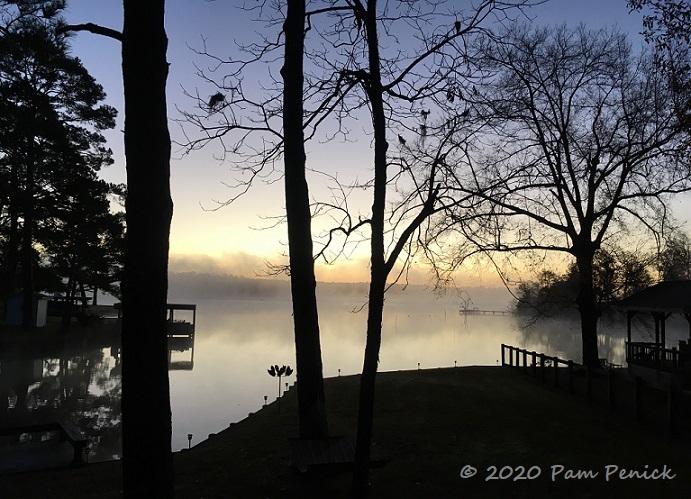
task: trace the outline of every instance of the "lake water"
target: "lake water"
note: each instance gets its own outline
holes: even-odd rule
[[[291,306],[289,300],[201,300],[197,302],[197,323],[194,343],[176,345],[171,354],[170,377],[174,451],[188,446],[187,435],[193,434],[193,445],[262,407],[266,395],[270,403],[278,393],[277,379],[269,376],[267,369],[274,364],[295,366]],[[10,420],[73,420],[89,437],[92,442],[89,461],[118,458],[120,451],[120,390],[119,347],[116,334],[95,335],[66,340],[64,345],[5,346],[0,353],[0,418]],[[529,329],[520,328],[515,317],[500,315],[460,315],[453,299],[414,301],[391,299],[386,303],[379,371],[476,365],[498,365],[502,342],[580,362],[580,333],[578,323],[548,319]],[[324,371],[325,377],[360,373],[364,354],[366,310],[352,313],[362,302],[352,297],[319,301]],[[625,364],[625,321],[622,315],[603,321],[599,355],[617,364]],[[688,324],[668,322],[668,343],[674,345],[677,337],[688,337]],[[636,339],[650,339],[651,323],[636,327]],[[295,379],[293,375],[284,380],[292,385]]]

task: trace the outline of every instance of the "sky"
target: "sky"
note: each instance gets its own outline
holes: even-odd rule
[[[190,109],[195,105],[182,91],[211,95],[214,91],[197,76],[197,67],[208,68],[210,62],[194,52],[205,40],[210,52],[222,57],[238,57],[234,41],[246,42],[271,31],[238,8],[242,1],[168,0],[166,4],[166,29],[169,40],[168,57],[170,68],[167,88],[171,138],[174,143],[171,164],[171,187],[174,204],[170,243],[170,270],[228,273],[244,276],[262,275],[266,269],[265,260],[280,264],[280,254],[287,252],[285,224],[276,225],[274,217],[281,216],[283,211],[283,189],[281,181],[268,185],[257,185],[247,194],[228,206],[221,207],[218,203],[231,197],[233,192],[226,184],[234,184],[237,173],[216,157],[217,150],[210,148],[186,154],[175,142],[185,141],[177,121],[181,119],[180,109]],[[103,170],[100,175],[107,181],[124,183],[126,178],[123,148],[123,99],[119,44],[114,40],[80,31],[71,38],[72,52],[104,88],[108,96],[106,102],[120,111],[116,128],[105,135],[114,152],[115,164]],[[635,36],[641,29],[641,15],[636,13],[629,14],[625,0],[550,0],[528,12],[536,24],[585,23],[592,28],[615,25]],[[358,142],[330,144],[328,148],[316,143],[307,145],[308,164],[328,165],[328,171],[366,178],[370,171],[372,159],[369,138],[363,135],[354,137]],[[65,18],[70,25],[90,22],[122,30],[122,2],[118,0],[69,0]],[[363,250],[331,266],[317,265],[317,278],[323,281],[366,281],[368,277],[366,254]],[[497,280],[489,273],[476,273],[470,277],[477,284],[495,285]],[[428,280],[429,273],[421,267],[414,269],[412,280],[421,284]],[[310,187],[316,198],[327,194],[318,185]],[[361,196],[358,200],[365,213],[372,201]],[[260,84],[249,76],[246,85]],[[638,35],[634,43],[642,43]]]

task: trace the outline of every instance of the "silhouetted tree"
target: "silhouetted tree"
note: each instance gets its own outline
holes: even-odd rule
[[[127,165],[125,264],[122,284],[123,324],[122,336],[123,396],[123,476],[126,495],[132,497],[173,497],[173,468],[171,446],[171,414],[168,377],[166,319],[169,236],[173,206],[170,193],[170,139],[168,130],[166,100],[166,83],[169,67],[166,60],[167,40],[164,23],[164,0],[124,0],[124,13],[122,62],[125,99],[125,150]]]
[[[657,269],[659,273],[659,278],[661,281],[684,280],[691,279],[691,241],[687,234],[681,232],[671,235],[665,239],[664,245],[657,258]]]
[[[323,375],[316,291],[309,191],[306,179],[306,157],[304,143],[312,134],[305,135],[305,131],[315,119],[313,110],[305,111],[304,100],[313,90],[304,88],[303,64],[305,39],[305,2],[289,0],[284,14],[277,4],[278,17],[267,20],[268,29],[282,24],[283,36],[274,41],[267,36],[258,43],[244,42],[240,45],[244,58],[222,60],[205,51],[200,52],[219,65],[228,65],[228,73],[217,83],[201,70],[198,75],[216,89],[211,96],[190,95],[198,103],[198,112],[183,111],[184,119],[202,134],[201,138],[190,138],[184,146],[190,151],[204,146],[210,142],[220,142],[224,153],[242,171],[250,175],[238,185],[240,192],[218,206],[228,205],[244,193],[259,179],[268,177],[276,162],[283,159],[283,177],[286,200],[285,220],[288,227],[288,266],[274,266],[271,272],[287,272],[290,277],[294,327],[300,436],[304,438],[328,437],[328,426],[323,385]],[[282,84],[269,72],[263,86],[266,92],[255,96],[256,88],[245,90],[242,85],[243,75],[259,62],[265,63],[269,60],[281,63]],[[262,9],[265,5],[263,1],[258,7],[250,6],[248,10]],[[281,49],[285,50],[280,57],[275,53]]]
[[[73,303],[78,292],[81,296],[81,302],[86,303],[85,288],[105,290],[117,295],[122,270],[124,249],[124,213],[110,213],[110,203],[111,185],[94,177],[66,175],[61,190],[62,202],[54,206],[49,215],[37,228],[36,239],[42,249],[41,254],[45,271],[54,274],[61,284],[57,286],[44,286],[50,291],[64,291],[66,305],[63,325],[68,327]]]
[[[281,74],[283,78],[283,145],[286,210],[286,220],[288,228],[289,261],[295,338],[299,421],[301,438],[321,438],[329,436],[323,384],[323,374],[317,306],[311,224],[311,211],[305,164],[306,160],[303,124],[304,109],[303,100],[304,85],[303,64],[305,25],[305,0],[288,0],[284,27],[285,37],[285,52]]]
[[[124,23],[122,32],[91,24],[65,27],[65,31],[86,30],[122,41],[122,61],[125,102],[125,151],[127,167],[125,262],[121,287],[123,312],[122,335],[123,482],[125,497],[173,497],[173,467],[171,445],[172,434],[167,355],[167,330],[166,321],[168,256],[170,225],[173,207],[170,192],[170,139],[168,130],[166,100],[166,83],[169,67],[166,60],[167,40],[164,23],[164,0],[124,0]]]
[[[68,176],[88,178],[103,165],[111,163],[110,151],[105,148],[101,131],[114,126],[115,109],[98,104],[106,97],[103,90],[86,71],[78,59],[69,55],[67,44],[53,35],[60,22],[59,13],[62,2],[18,2],[14,17],[9,12],[8,3],[3,4],[3,19],[9,18],[0,38],[0,90],[2,111],[0,142],[0,175],[6,179],[3,206],[6,210],[4,224],[3,278],[6,294],[16,288],[17,268],[21,270],[21,285],[24,294],[23,325],[28,328],[32,321],[32,306],[37,250],[34,246],[38,225],[47,223],[53,207],[65,200],[69,193],[62,189]]]
[[[675,0],[630,0],[626,3],[632,11],[642,11],[648,9],[643,18],[644,35],[647,41],[653,43],[664,52],[668,50],[677,43],[689,45],[691,41],[691,6],[688,2]]]
[[[637,11],[644,12],[643,21],[643,34],[647,42],[653,45],[655,49],[655,60],[657,65],[667,76],[671,87],[677,92],[688,92],[691,87],[691,35],[691,5],[688,1],[666,0],[629,0],[627,3],[632,12]],[[686,129],[691,129],[691,106],[687,101],[686,105],[678,110],[681,122]]]
[[[464,41],[493,15],[503,16],[507,10],[526,2],[480,2],[464,13],[443,2],[402,2],[396,6],[370,1],[353,0],[352,2],[336,3],[329,12],[337,15],[332,23],[316,29],[337,48],[334,55],[319,51],[312,61],[325,69],[324,74],[333,75],[333,101],[349,103],[339,110],[339,130],[347,118],[356,118],[356,110],[367,109],[372,126],[373,162],[373,177],[363,185],[372,188],[372,207],[370,217],[360,217],[355,224],[345,202],[330,205],[334,213],[341,213],[343,224],[330,231],[330,236],[339,231],[347,237],[364,226],[369,226],[370,272],[366,344],[360,389],[353,489],[353,497],[363,497],[367,494],[374,411],[375,387],[382,333],[382,323],[387,282],[401,256],[411,250],[412,240],[424,222],[439,208],[440,192],[438,173],[442,159],[439,155],[430,154],[429,161],[421,160],[423,173],[412,176],[410,149],[414,144],[400,134],[406,130],[425,140],[428,111],[424,106],[428,102],[435,107],[439,99],[452,100],[462,94],[468,68]],[[404,179],[409,179],[414,191],[387,214],[387,191]],[[396,40],[403,36],[420,41],[408,51],[403,50]],[[398,131],[398,154],[390,151],[387,134]],[[392,51],[387,50],[389,45],[397,47]]]
[[[647,254],[640,251],[634,252],[610,247],[596,251],[593,262],[593,284],[598,307],[603,308],[618,300],[644,289],[654,283],[650,271],[654,260]],[[577,264],[572,263],[562,275],[549,270],[540,271],[536,280],[524,280],[518,285],[515,295],[516,299],[515,312],[529,319],[531,323],[543,317],[566,315],[578,311],[577,302],[579,277]]]
[[[434,212],[439,193],[434,184],[439,157],[425,163],[428,171],[418,181],[417,190],[404,201],[404,208],[387,217],[387,191],[410,175],[408,152],[400,149],[396,155],[388,150],[387,134],[391,132],[417,134],[421,115],[428,111],[417,106],[425,99],[434,100],[457,94],[464,66],[461,41],[493,12],[498,13],[523,2],[483,2],[467,16],[456,12],[450,2],[402,2],[395,7],[374,2],[349,1],[314,4],[307,13],[307,33],[316,32],[319,43],[305,51],[309,69],[308,86],[303,91],[303,102],[307,102],[302,123],[305,139],[313,138],[323,122],[335,123],[325,135],[329,139],[348,135],[347,121],[368,117],[372,124],[374,156],[374,178],[355,186],[336,185],[335,190],[344,196],[334,201],[315,203],[314,211],[332,216],[338,225],[327,231],[324,246],[316,252],[318,257],[331,258],[328,247],[339,238],[346,238],[368,227],[371,247],[371,279],[369,293],[367,345],[363,370],[356,456],[355,495],[365,494],[369,466],[375,382],[380,342],[384,297],[387,281],[400,257],[410,248],[411,240],[425,219]],[[222,140],[225,154],[234,155],[244,147],[251,155],[241,156],[240,168],[250,176],[240,186],[243,193],[270,168],[287,145],[288,129],[281,133],[274,122],[289,109],[278,105],[278,92],[262,98],[250,95],[238,76],[252,62],[270,57],[281,44],[268,36],[261,43],[248,46],[249,60],[230,61],[210,56],[217,65],[228,64],[229,70],[222,81],[203,76],[215,89],[210,98],[194,95],[201,111],[196,114],[186,113],[186,119],[202,130],[202,138],[189,140],[187,146],[193,149],[213,139]],[[349,210],[346,197],[350,187],[368,189],[374,194],[371,215],[356,218]],[[418,37],[422,42],[409,53],[403,53],[396,41],[396,36]],[[383,32],[395,50],[380,52],[379,35]],[[401,134],[399,141],[401,148],[416,143],[412,136],[408,142]],[[263,133],[261,141],[249,142],[249,135],[255,132]],[[300,365],[297,365],[298,387],[303,383]],[[248,108],[257,112],[249,117],[239,113]],[[387,167],[397,168],[397,173],[389,177]],[[269,21],[270,27],[283,22],[280,18]]]
[[[474,252],[562,251],[575,257],[578,273],[578,294],[576,300],[580,311],[584,364],[597,365],[597,321],[600,313],[594,283],[594,259],[606,236],[619,229],[636,234],[640,228],[661,234],[667,222],[669,196],[691,189],[689,161],[689,139],[682,124],[690,102],[689,92],[669,85],[667,77],[659,72],[649,54],[633,55],[624,35],[606,31],[590,31],[582,26],[572,31],[564,26],[555,29],[518,27],[504,33],[500,42],[488,41],[479,47],[484,66],[490,74],[468,104],[484,125],[478,135],[484,147],[460,151],[455,160],[451,151],[445,161],[453,166],[448,175],[459,195],[473,192],[478,200],[473,217],[451,211],[441,226],[450,227],[462,217],[473,222],[455,228],[468,243],[455,253],[458,263]],[[462,122],[448,120],[466,135]]]

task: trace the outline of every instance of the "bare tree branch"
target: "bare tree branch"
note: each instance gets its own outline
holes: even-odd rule
[[[104,36],[109,37],[122,42],[123,38],[122,33],[116,30],[91,23],[84,23],[86,24],[72,25],[64,25],[57,28],[55,33],[58,35],[70,32],[85,31]]]

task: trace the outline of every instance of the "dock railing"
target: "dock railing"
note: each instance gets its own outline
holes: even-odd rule
[[[633,364],[673,373],[678,374],[684,373],[691,370],[691,352],[675,348],[667,349],[655,343],[643,342],[626,342],[626,350],[627,362]]]

